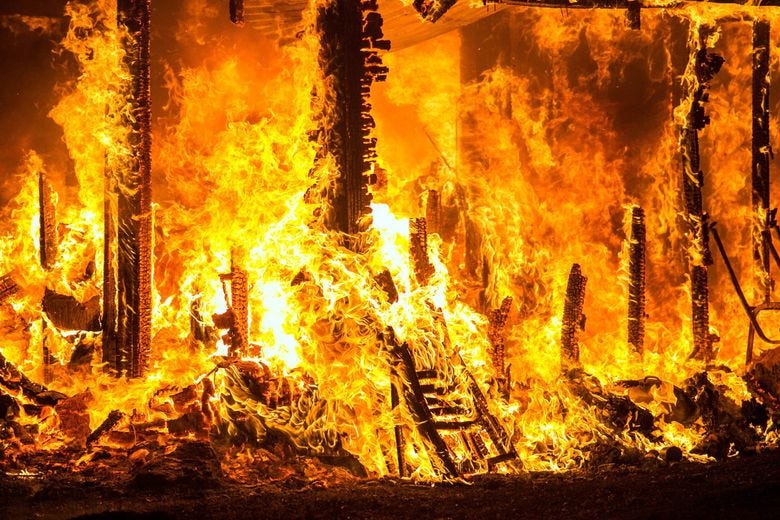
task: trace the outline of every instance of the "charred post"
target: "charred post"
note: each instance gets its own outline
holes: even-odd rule
[[[689,260],[691,285],[692,313],[692,322],[694,349],[692,357],[708,362],[713,359],[713,338],[709,329],[709,303],[708,266],[713,263],[709,246],[708,216],[704,210],[702,192],[704,177],[700,165],[698,133],[710,122],[709,116],[705,114],[704,104],[708,99],[709,82],[720,69],[725,59],[706,50],[706,33],[699,32],[699,48],[694,51],[692,72],[695,81],[691,95],[691,103],[685,126],[682,130],[681,148],[682,156],[682,182],[685,204],[685,210],[691,241]]]
[[[388,70],[382,63],[379,53],[390,49],[390,42],[383,39],[382,20],[376,0],[333,0],[318,10],[316,23],[321,43],[319,61],[328,90],[320,94],[323,112],[318,133],[319,161],[331,156],[337,174],[335,180],[324,190],[325,206],[324,224],[328,229],[345,234],[345,245],[356,252],[365,249],[360,236],[370,226],[371,196],[367,187],[376,180],[371,172],[375,156],[376,138],[369,137],[375,124],[370,112],[371,106],[368,100],[372,82],[385,80]]]
[[[646,233],[644,213],[642,208],[634,206],[631,211],[631,224],[629,240],[629,272],[628,295],[628,342],[635,352],[641,355],[644,351],[646,271],[645,263],[646,255]]]
[[[214,326],[220,329],[227,329],[227,333],[221,337],[228,346],[228,356],[232,358],[239,358],[247,355],[249,344],[248,275],[245,269],[243,255],[238,249],[234,249],[231,254],[231,272],[220,276],[228,308],[225,313],[212,315]],[[227,282],[230,282],[230,288],[227,287]]]
[[[241,254],[234,252],[231,261],[231,309],[234,319],[233,326],[230,333],[231,337],[231,347],[228,354],[232,357],[240,357],[246,355],[248,350],[249,324],[248,299],[248,275],[243,264],[243,259]]]
[[[118,371],[116,360],[117,321],[117,279],[116,256],[117,237],[116,228],[117,224],[116,217],[116,180],[110,172],[106,172],[104,183],[104,243],[102,313],[102,360],[111,369]]]
[[[415,279],[420,286],[426,285],[430,278],[434,273],[434,268],[429,259],[427,247],[427,226],[425,218],[411,218],[409,221],[409,237],[410,257]]]
[[[563,313],[561,340],[561,365],[562,371],[565,375],[573,369],[579,368],[580,364],[579,355],[579,333],[585,329],[585,317],[583,310],[587,277],[583,276],[579,264],[573,264],[569,275]]]
[[[42,168],[39,172],[39,213],[40,235],[40,258],[41,266],[45,269],[51,269],[57,261],[59,240],[58,236],[55,204],[56,196],[50,184],[46,178],[45,173]]]
[[[513,301],[512,297],[506,297],[499,308],[491,311],[489,318],[488,338],[491,345],[491,358],[501,394],[506,398],[508,394],[510,384],[509,377],[509,370],[505,363],[505,341],[504,332],[511,307]]]
[[[4,275],[0,276],[0,304],[15,294],[19,292],[19,287],[13,279],[9,273]]]
[[[237,25],[243,25],[244,21],[244,0],[229,0],[229,8],[230,18],[231,22]]]
[[[151,197],[150,42],[150,0],[118,0],[117,9],[118,24],[127,30],[125,62],[132,76],[127,95],[132,109],[126,124],[132,129],[129,137],[131,150],[127,166],[119,175],[117,190],[117,251],[116,255],[117,283],[117,334],[113,365],[116,372],[133,378],[143,376],[147,368],[151,341],[151,292],[152,220]]]
[[[442,212],[441,197],[439,191],[435,190],[428,190],[426,200],[426,219],[428,232],[440,234],[442,218]]]
[[[770,301],[772,286],[770,271],[770,253],[769,249],[770,231],[770,176],[769,99],[770,24],[766,19],[756,19],[753,25],[752,128],[752,173],[751,177],[752,191],[753,225],[752,233],[755,282],[755,299],[765,303]]]

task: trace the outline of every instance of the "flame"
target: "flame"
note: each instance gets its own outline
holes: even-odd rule
[[[318,35],[309,30],[281,50],[256,34],[230,30],[204,0],[186,3],[172,47],[181,51],[179,62],[163,62],[165,94],[154,128],[155,271],[152,367],[141,381],[109,377],[97,356],[78,369],[70,362],[75,346],[99,347],[98,335],[58,331],[39,307],[46,288],[82,302],[101,293],[105,173],[124,167],[129,155],[128,104],[121,87],[130,81],[113,3],[68,3],[69,31],[59,47],[77,59],[79,77],[66,87],[49,116],[61,126],[78,185],[63,187],[56,204],[63,231],[56,265],[47,271],[30,259],[38,258],[38,174],[60,176],[33,150],[18,173],[19,192],[0,223],[0,274],[10,273],[21,288],[0,310],[3,356],[29,375],[82,402],[89,432],[97,429],[113,409],[121,411],[124,426],[143,424],[167,443],[181,427],[184,436],[212,436],[258,443],[280,434],[305,455],[354,456],[370,475],[395,474],[393,430],[405,433],[402,452],[413,479],[440,478],[444,468],[410,410],[392,405],[394,349],[386,330],[411,351],[420,371],[438,371],[454,402],[472,402],[475,383],[526,469],[557,471],[586,465],[600,441],[647,452],[675,445],[693,460],[706,428],[665,419],[678,400],[674,390],[705,367],[691,358],[690,298],[684,255],[689,239],[680,223],[678,125],[684,124],[695,83],[692,60],[680,71],[671,50],[680,44],[672,23],[688,22],[690,36],[703,26],[719,27],[705,43],[727,56],[727,66],[713,81],[708,111],[714,123],[701,133],[706,208],[718,221],[738,271],[746,280],[751,269],[749,185],[750,85],[750,19],[759,12],[777,19],[775,10],[713,5],[643,10],[642,31],[624,30],[621,13],[585,10],[568,13],[519,8],[507,16],[518,30],[513,46],[527,50],[524,63],[503,63],[462,84],[458,75],[460,38],[455,32],[384,57],[393,75],[373,92],[379,159],[368,251],[356,255],[316,220],[317,203],[304,196],[311,186],[337,174],[329,161],[315,162],[316,146],[309,136],[328,96],[312,100],[311,91],[325,91],[317,62]],[[740,376],[747,326],[723,268],[714,266],[711,320],[721,339],[717,362],[728,370],[710,371],[710,381],[737,403],[752,398]],[[644,357],[632,352],[626,340],[627,273],[625,213],[634,204],[647,210],[648,314]],[[562,380],[559,343],[567,273],[576,261],[588,276],[587,326],[580,339],[583,379],[575,385]],[[224,280],[239,248],[249,283],[249,348],[243,360],[231,359],[212,317],[228,311],[231,293]],[[410,257],[409,219],[420,216],[433,190],[440,194],[447,221],[426,243],[433,273],[427,283],[418,283]],[[605,396],[621,396],[659,419],[648,436],[604,422]],[[514,302],[504,334],[510,386],[503,396],[497,381],[503,377],[491,359],[488,314],[510,295]],[[57,449],[77,438],[56,408],[19,421],[40,426],[36,449]],[[469,459],[468,443],[455,434],[444,434],[457,465]],[[236,464],[265,460],[259,451],[235,453]],[[672,86],[681,79],[683,94],[676,108],[669,105]],[[181,426],[181,417],[203,416],[208,425]],[[397,299],[378,281],[384,270],[392,279]],[[117,433],[108,442],[118,447],[134,441]],[[54,362],[44,363],[41,345],[45,343]],[[646,95],[645,99],[628,98],[621,89]],[[688,52],[695,53],[699,44],[692,35]],[[312,27],[315,8],[303,20]]]

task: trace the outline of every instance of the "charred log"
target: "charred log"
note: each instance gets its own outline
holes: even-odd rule
[[[4,387],[10,390],[21,391],[22,395],[31,400],[35,403],[42,406],[54,406],[61,400],[68,396],[55,391],[51,391],[44,386],[33,381],[23,374],[0,353],[0,386]]]
[[[754,275],[756,283],[756,300],[766,302],[770,300],[772,285],[770,274],[770,254],[769,247],[771,220],[770,211],[770,156],[771,152],[769,134],[769,72],[770,50],[770,23],[766,20],[760,19],[754,21],[753,28],[752,127],[752,172],[751,179],[752,189],[753,227],[752,231],[753,243]]]
[[[563,312],[561,339],[561,369],[564,374],[580,367],[579,354],[579,333],[585,329],[585,317],[583,310],[587,277],[583,276],[579,264],[573,264],[569,275]]]
[[[376,180],[370,172],[376,155],[375,148],[376,140],[369,135],[375,126],[368,98],[373,81],[384,81],[389,70],[383,66],[379,53],[390,48],[390,42],[383,39],[382,18],[377,11],[378,7],[376,0],[334,0],[318,9],[316,24],[321,43],[319,61],[326,83],[332,87],[321,94],[324,108],[317,137],[319,147],[318,162],[330,156],[337,174],[335,181],[324,189],[324,223],[327,228],[344,234],[346,247],[361,252],[365,247],[363,234],[370,224],[370,208],[371,196],[367,187]]]
[[[646,252],[645,247],[646,234],[644,218],[644,211],[635,205],[632,209],[631,224],[631,233],[629,237],[629,264],[628,307],[628,342],[635,352],[642,354],[644,349],[645,317],[645,286],[646,282],[645,265]]]
[[[125,416],[125,414],[118,410],[114,410],[109,413],[107,418],[94,430],[89,435],[86,440],[86,444],[88,448],[100,441],[101,438],[117,427]]]

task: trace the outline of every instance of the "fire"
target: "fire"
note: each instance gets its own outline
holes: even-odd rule
[[[0,274],[9,273],[18,289],[0,308],[3,357],[27,376],[62,394],[54,403],[35,403],[19,388],[0,388],[24,404],[17,420],[35,439],[15,446],[23,452],[104,445],[143,460],[150,451],[138,448],[139,437],[166,445],[191,437],[238,445],[236,460],[254,464],[264,457],[252,447],[280,441],[302,455],[354,458],[369,476],[396,474],[425,480],[488,471],[565,470],[596,461],[604,445],[625,453],[650,453],[677,446],[689,460],[707,460],[707,417],[687,415],[682,404],[703,387],[738,403],[755,400],[743,375],[747,324],[720,258],[710,268],[710,333],[718,338],[713,363],[694,359],[688,262],[701,263],[681,206],[680,132],[695,104],[697,50],[713,49],[727,57],[724,70],[712,78],[706,111],[713,122],[699,133],[706,209],[717,222],[738,271],[752,290],[750,179],[750,39],[753,15],[779,21],[775,10],[721,5],[642,10],[642,31],[625,30],[621,12],[544,10],[519,8],[504,18],[518,28],[513,46],[528,53],[461,79],[458,49],[467,36],[452,33],[382,57],[391,70],[387,83],[371,86],[377,156],[368,173],[376,177],[362,251],[328,225],[328,194],[339,181],[339,160],[316,131],[333,112],[334,78],[323,76],[316,14],[329,3],[317,2],[304,13],[305,32],[284,48],[221,22],[226,14],[189,1],[168,45],[181,53],[178,62],[164,62],[164,99],[155,99],[153,134],[153,306],[150,365],[143,378],[110,375],[101,357],[102,332],[59,328],[40,307],[48,290],[83,303],[103,297],[104,229],[107,190],[132,162],[133,114],[126,88],[133,78],[125,57],[127,35],[110,0],[68,4],[69,29],[59,48],[75,57],[80,74],[62,92],[49,116],[61,126],[77,182],[73,187],[57,181],[53,202],[59,223],[58,256],[50,269],[40,265],[39,179],[61,179],[66,172],[50,171],[40,153],[31,149],[17,174],[19,191],[0,223]],[[647,297],[642,353],[626,340],[633,207],[645,212]],[[578,360],[568,368],[560,347],[568,273],[575,262],[587,278]],[[237,330],[243,290],[247,307],[246,331]],[[440,411],[423,421],[414,399]],[[770,422],[757,433],[766,443],[776,443]],[[683,58],[672,53],[688,30]],[[646,99],[629,98],[623,91],[645,93]],[[427,229],[416,220],[428,209]]]

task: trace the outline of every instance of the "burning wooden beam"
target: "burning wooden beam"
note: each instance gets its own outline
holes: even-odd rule
[[[645,265],[646,251],[646,234],[644,212],[641,207],[635,206],[631,208],[631,225],[629,239],[629,272],[628,295],[628,342],[635,352],[642,354],[644,349],[645,317],[645,301],[646,279]]]
[[[239,358],[245,356],[248,352],[249,342],[248,275],[244,265],[244,257],[243,252],[236,248],[231,253],[231,270],[229,274],[219,275],[228,309],[225,313],[212,315],[213,324],[218,328],[228,330],[227,334],[221,337],[228,346],[228,356],[232,358]],[[231,282],[228,290],[227,282]]]
[[[364,250],[361,234],[370,226],[371,197],[367,186],[376,180],[371,172],[375,154],[376,139],[369,137],[374,125],[368,101],[371,86],[374,81],[384,81],[388,71],[382,64],[379,52],[390,48],[390,42],[383,39],[382,18],[377,11],[378,7],[376,0],[333,0],[318,9],[316,26],[320,36],[319,61],[326,84],[330,85],[326,92],[319,92],[324,107],[318,136],[319,160],[330,156],[337,174],[334,182],[324,189],[325,202],[324,223],[327,228],[344,234],[346,246],[356,251]]]
[[[499,308],[491,311],[489,318],[488,338],[492,346],[491,357],[500,392],[506,398],[508,398],[510,383],[510,373],[505,361],[505,342],[504,331],[511,307],[513,301],[512,297],[506,297]]]
[[[246,355],[248,351],[249,339],[248,282],[248,274],[245,268],[243,255],[237,251],[234,251],[231,259],[231,271],[230,275],[231,285],[231,310],[233,317],[233,325],[231,329],[231,347],[229,353],[230,357],[240,357]]]
[[[107,349],[111,368],[119,375],[142,377],[147,369],[151,339],[151,292],[152,220],[151,197],[151,121],[150,88],[150,0],[117,0],[117,23],[128,31],[124,44],[126,52],[125,61],[132,77],[127,94],[131,109],[126,123],[132,130],[129,137],[131,152],[125,168],[117,174],[117,182],[113,186],[116,198],[116,229],[107,223],[105,233],[108,246],[116,249],[114,264],[113,252],[107,255],[107,268],[104,283],[109,285],[104,294],[106,305],[104,320],[109,330],[108,341],[114,340],[114,346]],[[115,338],[111,338],[112,316],[112,276],[116,279],[116,321]]]
[[[413,274],[418,284],[422,286],[427,284],[430,278],[434,273],[434,268],[429,259],[427,247],[427,227],[425,218],[411,218],[409,221],[409,238],[410,256]]]
[[[428,190],[426,198],[426,219],[428,232],[440,234],[442,221],[442,210],[441,197],[439,191],[435,190]]]
[[[9,273],[4,275],[0,276],[0,304],[15,294],[19,292],[19,287],[13,279]]]
[[[714,358],[713,344],[714,338],[709,331],[709,303],[708,266],[713,263],[709,246],[708,216],[703,207],[702,191],[704,178],[700,166],[698,134],[709,122],[709,116],[705,115],[704,104],[708,98],[709,82],[720,69],[724,61],[721,56],[707,51],[706,44],[706,30],[699,29],[698,37],[699,41],[698,48],[694,50],[692,71],[696,81],[692,95],[690,111],[687,116],[686,124],[682,130],[682,182],[684,194],[686,218],[690,227],[691,243],[689,258],[691,284],[692,322],[694,349],[691,356],[709,362]]]
[[[772,286],[770,271],[770,253],[769,249],[770,233],[770,169],[769,105],[770,23],[766,20],[757,18],[753,25],[752,129],[752,173],[751,177],[752,191],[753,223],[752,231],[755,284],[755,299],[765,303],[770,301]]]
[[[568,279],[562,322],[561,341],[561,368],[563,373],[567,374],[572,370],[580,367],[579,354],[579,336],[585,325],[585,317],[583,310],[587,277],[583,276],[579,264],[573,264]]]
[[[40,258],[41,266],[45,269],[51,269],[57,261],[59,241],[57,227],[55,199],[56,201],[56,195],[47,179],[43,167],[38,171],[39,177],[39,214],[40,236],[39,242],[40,248]]]

